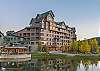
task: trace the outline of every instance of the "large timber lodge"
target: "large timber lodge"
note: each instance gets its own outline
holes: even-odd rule
[[[66,25],[64,21],[58,22],[56,22],[54,18],[55,16],[51,10],[44,13],[40,14],[39,15],[38,13],[36,17],[31,19],[29,26],[22,29],[16,32],[16,35],[22,37],[24,37],[26,41],[30,41],[26,43],[32,46],[32,50],[38,46],[39,41],[41,41],[42,45],[46,45],[48,47],[46,48],[53,47],[51,48],[55,47],[59,47],[58,48],[63,46],[66,45],[69,49],[70,45],[71,42],[76,40],[76,36],[75,31],[76,33],[75,27],[70,27],[67,25]]]

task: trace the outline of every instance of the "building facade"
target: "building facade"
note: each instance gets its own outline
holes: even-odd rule
[[[54,18],[55,16],[51,10],[44,13],[40,14],[39,15],[38,13],[36,17],[31,19],[31,21],[29,25],[30,25],[29,27],[25,27],[25,28],[21,30],[16,32],[17,37],[18,36],[24,37],[27,39],[25,40],[30,40],[29,44],[33,45],[33,47],[37,47],[39,41],[42,41],[40,42],[44,45],[51,46],[60,47],[66,45],[69,47],[70,47],[70,44],[71,42],[76,40],[76,36],[75,31],[76,33],[75,27],[70,27],[67,25],[66,25],[64,21],[60,22],[56,22]]]
[[[5,45],[10,46],[24,46],[25,45],[25,41],[24,37],[19,36],[15,35],[15,32],[13,31],[7,31],[6,34],[5,38],[4,36]]]
[[[6,54],[5,55],[9,54],[10,55],[19,54],[23,54],[28,53],[28,51],[27,47],[2,47],[1,50],[2,53],[5,53],[2,55]]]

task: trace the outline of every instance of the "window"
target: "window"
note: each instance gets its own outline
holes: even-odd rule
[[[56,33],[59,34],[59,32]]]
[[[30,38],[27,38],[27,40],[30,40]]]
[[[73,34],[73,32],[70,33]]]
[[[49,36],[51,37],[51,33]]]
[[[47,44],[48,46],[48,41]]]
[[[14,37],[14,40],[16,40],[16,37]],[[19,36],[17,39],[20,40]]]
[[[34,33],[31,33],[31,36],[34,36]]]
[[[36,33],[36,36],[40,35],[38,34],[40,33]]]
[[[35,38],[33,37],[31,37],[31,40],[35,40]]]
[[[9,38],[12,40],[13,40],[13,38]]]
[[[51,41],[50,44],[51,46]]]
[[[47,38],[47,42],[48,40],[50,38]]]
[[[58,34],[57,37],[58,38],[59,38]]]
[[[36,37],[36,40],[39,40],[39,37]]]
[[[51,37],[50,40],[51,42]]]
[[[41,43],[44,44],[44,42]]]
[[[34,42],[31,42],[31,45],[34,45]]]
[[[60,31],[60,28],[58,28],[58,31]]]
[[[38,42],[35,43],[38,44]]]
[[[30,44],[30,42],[27,43]]]
[[[51,33],[52,33],[52,31],[48,31]]]
[[[54,35],[51,36],[54,37]]]
[[[41,36],[41,40],[44,40],[43,36],[42,38]]]
[[[44,33],[41,33],[41,36],[44,36]]]
[[[27,28],[27,31],[30,31],[30,28]]]
[[[57,42],[59,42],[59,39],[57,39]]]
[[[0,39],[2,37],[0,34]]]
[[[60,37],[63,38],[63,36]]]
[[[27,36],[30,37],[30,33],[27,33]]]
[[[49,36],[49,34],[46,35]]]
[[[24,38],[26,35],[26,33],[23,33]]]
[[[22,36],[21,32],[19,35]]]
[[[54,35],[54,39],[56,36],[57,35]]]
[[[49,21],[53,19],[52,18],[49,14],[48,19]]]

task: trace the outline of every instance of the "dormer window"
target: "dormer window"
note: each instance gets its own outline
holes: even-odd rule
[[[0,37],[1,39],[1,34]]]
[[[39,19],[40,17],[39,13],[38,15],[37,13],[36,19]]]
[[[27,28],[27,31],[30,31],[30,28]]]
[[[52,21],[53,19],[51,15],[49,14],[47,17],[48,21]]]
[[[49,15],[48,18],[49,21],[52,20],[52,19]]]

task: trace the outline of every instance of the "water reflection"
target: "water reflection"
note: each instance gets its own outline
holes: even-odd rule
[[[83,59],[81,60],[77,58],[70,58],[70,57],[65,59],[59,58],[52,58],[38,59],[34,59],[27,61],[13,62],[0,62],[0,71],[100,71],[100,61],[98,60]]]

